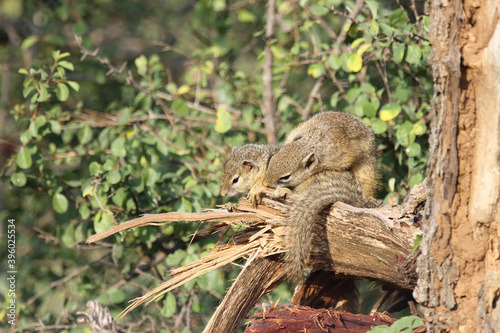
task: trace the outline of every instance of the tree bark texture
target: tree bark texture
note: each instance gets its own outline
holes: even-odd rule
[[[245,331],[245,333],[255,333],[262,332],[271,333],[294,332],[323,333],[364,333],[376,326],[381,325],[390,325],[396,320],[382,314],[368,315],[352,314],[325,309],[317,310],[305,307],[298,307],[294,308],[286,308],[273,310],[263,313],[256,314],[250,317],[253,319],[250,326]]]
[[[430,35],[433,48],[429,60],[433,70],[435,91],[433,103],[433,120],[430,142],[430,159],[428,167],[428,177],[431,181],[422,229],[423,233],[422,252],[418,261],[419,283],[414,295],[424,310],[429,332],[492,332],[500,328],[500,306],[497,302],[500,294],[500,112],[500,1],[488,0],[482,2],[453,0],[449,1],[430,0]]]

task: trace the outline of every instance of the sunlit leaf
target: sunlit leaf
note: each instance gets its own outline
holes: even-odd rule
[[[387,104],[386,104],[381,108],[380,113],[380,119],[384,121],[388,121],[393,119],[399,115],[401,111],[401,107],[398,103],[392,102]]]
[[[60,193],[57,193],[53,196],[52,201],[52,205],[55,211],[58,213],[62,214],[66,212],[68,208],[68,202],[67,197]]]
[[[217,118],[215,126],[215,130],[219,133],[225,133],[231,129],[232,128],[232,124],[231,115],[227,110],[223,108],[219,108],[217,111]]]
[[[318,78],[325,73],[325,68],[323,64],[319,63],[314,63],[316,64],[312,64],[308,67],[307,74],[312,76],[314,78]]]
[[[347,65],[350,70],[354,72],[358,72],[361,70],[362,66],[362,58],[358,53],[354,53],[350,55],[347,62]]]

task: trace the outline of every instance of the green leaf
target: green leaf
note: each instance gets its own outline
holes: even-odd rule
[[[377,21],[373,20],[370,25],[370,31],[373,35],[377,35],[378,34],[380,29],[379,25]]]
[[[418,121],[413,125],[413,129],[411,130],[411,134],[412,133],[418,136],[426,133],[427,129],[426,125],[422,122]]]
[[[374,20],[377,18],[377,14],[379,3],[378,1],[372,0],[365,0],[365,4],[368,5],[369,8],[371,12],[373,20],[372,23],[377,21]]]
[[[406,48],[407,47],[403,44],[399,44],[394,51],[393,55],[394,59],[395,62],[398,63],[402,62]]]
[[[403,317],[392,324],[390,327],[398,331],[403,331],[407,330],[412,333],[414,329],[418,328],[423,326],[424,324],[421,318],[417,316],[405,316],[407,317]]]
[[[39,116],[30,124],[29,131],[32,137],[36,137],[39,133],[39,129],[46,124],[46,120],[45,116]]]
[[[126,140],[124,136],[120,136],[111,143],[111,148],[110,146],[111,152],[112,154],[117,157],[124,157],[127,155],[127,151],[125,147],[125,144]]]
[[[56,134],[60,134],[61,132],[61,126],[59,122],[54,120],[50,120],[49,122],[50,128],[52,132],[52,133]]]
[[[158,176],[157,172],[154,169],[150,168],[146,168],[148,169],[143,169],[143,174],[144,182],[146,186],[153,187],[157,181],[158,180]]]
[[[69,95],[69,90],[66,84],[62,83],[58,83],[57,85],[56,92],[56,97],[57,97],[59,101],[65,101],[68,99]]]
[[[91,141],[93,132],[92,133],[92,128],[88,125],[84,125],[83,127],[79,129],[77,136],[78,140],[82,145],[85,144],[86,144]]]
[[[68,202],[67,197],[60,193],[57,193],[53,196],[52,201],[52,205],[55,211],[58,213],[62,214],[66,212],[68,208]]]
[[[88,196],[92,197],[94,194],[94,187],[93,185],[89,185],[83,190],[82,195],[82,197],[86,197]],[[91,169],[92,164],[91,165],[90,167],[89,165],[89,169]],[[91,163],[97,163],[96,164],[98,163],[94,161],[94,162]]]
[[[223,108],[219,108],[217,111],[217,118],[215,126],[215,131],[219,133],[225,133],[231,129],[232,128],[232,124],[231,115],[227,110]]]
[[[399,126],[396,132],[397,143],[402,145],[405,147],[407,147],[414,142],[415,138],[415,135],[411,132],[413,128],[413,124],[409,121],[405,121],[404,123]]]
[[[104,231],[108,229],[114,225],[112,220],[106,213],[101,210],[97,213],[95,218],[94,221],[94,230],[98,233]]]
[[[360,46],[356,51],[357,54],[361,56],[369,49],[373,46],[370,44],[364,44]]]
[[[286,50],[283,48],[276,45],[271,45],[270,48],[272,52],[274,57],[277,59],[282,59],[286,57],[287,55],[287,50]]]
[[[181,98],[177,98],[175,99],[174,99],[171,106],[173,110],[177,115],[181,117],[187,115],[189,112],[189,108],[185,100]]]
[[[57,59],[61,59],[67,57],[71,56],[70,55],[70,54],[69,52],[65,52],[61,54],[57,57]]]
[[[390,191],[390,192],[394,192],[395,190],[395,186],[396,178],[393,177],[389,179],[388,184]]]
[[[399,333],[397,330],[393,329],[386,325],[381,325],[375,327],[366,333]]]
[[[245,23],[252,23],[256,21],[256,17],[254,14],[247,10],[241,10],[239,11],[238,12],[238,21]]]
[[[54,60],[57,60],[60,54],[60,50],[56,50],[52,52],[52,56]]]
[[[308,67],[307,74],[312,76],[314,78],[318,78],[325,73],[325,68],[323,64],[319,63],[314,63],[316,64],[312,64]]]
[[[169,318],[173,316],[176,312],[177,304],[176,306],[176,301],[175,297],[172,292],[168,292],[164,300],[163,307],[161,311],[161,315],[167,318]]]
[[[78,92],[80,87],[79,83],[75,81],[69,81],[65,82],[75,91]]]
[[[412,142],[406,149],[406,153],[407,153],[409,157],[415,157],[420,155],[421,151],[421,145],[416,142]]]
[[[358,53],[354,53],[350,55],[347,62],[347,66],[352,72],[356,72],[355,73],[360,71],[362,67],[362,58]]]
[[[39,88],[40,90],[39,95],[37,99],[38,102],[43,102],[49,99],[50,97],[49,93],[48,92],[47,86],[45,83],[41,83],[39,84]]]
[[[89,172],[92,176],[96,176],[99,175],[102,169],[101,164],[100,164],[96,161],[94,161],[90,163],[89,168]]]
[[[368,103],[363,104],[363,112],[366,117],[370,117],[371,118],[376,116],[377,112],[377,108],[371,103],[367,102]]]
[[[147,59],[145,55],[142,55],[135,59],[135,64],[140,75],[145,76],[147,72]]]
[[[63,60],[64,61],[59,61],[57,65],[65,68],[72,71],[74,70],[74,66],[71,62]]]
[[[27,182],[27,178],[23,171],[19,171],[12,174],[10,178],[11,182],[17,187],[23,187],[25,186]]]
[[[127,199],[127,193],[125,188],[121,187],[120,187],[111,198],[113,203],[119,207],[124,207],[126,199]]]
[[[61,240],[65,246],[69,248],[73,247],[76,241],[75,234],[75,228],[73,223],[69,223],[69,224],[64,230],[62,235]]]
[[[78,35],[82,35],[86,34],[87,30],[87,27],[85,21],[81,20],[79,20],[75,22],[74,27],[74,33]]]
[[[328,59],[328,64],[332,70],[336,71],[341,68],[342,63],[340,59],[337,55],[333,54],[332,53]]]
[[[363,37],[359,38],[358,38],[352,42],[350,46],[352,48],[350,49],[355,49],[358,45],[362,44],[365,40],[365,38]]]
[[[117,184],[121,180],[121,176],[119,172],[117,171],[111,171],[107,173],[107,178],[106,178],[109,183],[113,184]]]
[[[412,174],[410,178],[410,182],[409,183],[410,187],[412,187],[416,185],[421,184],[424,179],[424,175],[420,173],[415,173],[417,174]]]
[[[399,115],[401,111],[401,107],[398,103],[392,102],[387,104],[386,104],[381,108],[380,113],[380,119],[384,121],[388,121],[393,119]]]
[[[23,169],[27,169],[31,167],[32,165],[32,158],[26,146],[23,146],[17,156],[16,160],[16,164],[21,168]]]
[[[406,62],[408,62],[410,64],[416,64],[420,63],[421,57],[421,51],[420,47],[416,44],[410,44],[407,49]]]
[[[386,132],[387,130],[387,123],[379,119],[377,119],[373,122],[372,127],[372,128],[375,134],[382,134]]]
[[[39,38],[39,36],[35,35],[31,36],[29,36],[25,39],[24,40],[21,45],[21,50],[24,51],[25,51],[38,42]]]
[[[329,10],[325,7],[322,5],[318,4],[314,4],[310,6],[310,10],[312,14],[319,16],[323,16],[329,13]]]
[[[416,239],[415,239],[412,252],[415,253],[419,247],[423,239],[423,234],[418,234],[417,236],[416,234]]]
[[[116,288],[109,288],[107,291],[98,298],[99,302],[106,305],[111,304],[117,304],[122,303],[125,299],[125,294],[123,290]]]
[[[28,71],[24,68],[20,68],[18,71],[19,74],[29,75]]]

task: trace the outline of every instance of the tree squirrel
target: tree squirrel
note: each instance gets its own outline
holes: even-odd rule
[[[267,169],[267,165],[271,156],[278,152],[279,146],[270,144],[266,145],[247,144],[240,147],[236,146],[232,149],[231,155],[224,167],[221,179],[221,187],[220,192],[222,196],[232,196],[244,193],[248,193],[247,197],[250,203],[257,204],[261,202],[261,193],[269,188],[262,186],[262,180]]]
[[[287,263],[293,280],[297,280],[302,277],[303,271],[310,256],[313,231],[316,221],[322,210],[339,201],[353,206],[362,207],[369,205],[367,201],[364,197],[361,184],[355,181],[353,174],[349,171],[333,171],[329,170],[314,174],[293,189],[293,193],[299,196],[298,200],[294,205],[290,212],[286,222],[289,229],[285,237],[285,242],[288,248],[284,258]]]
[[[263,180],[263,188],[278,188],[274,196],[282,196],[289,192],[286,188],[294,188],[313,175],[328,170],[340,171],[345,170],[352,171],[354,178],[362,187],[363,196],[367,199],[374,196],[378,184],[377,165],[377,158],[374,135],[373,131],[358,118],[348,113],[328,111],[317,114],[299,125],[291,132],[282,148],[271,156]]]

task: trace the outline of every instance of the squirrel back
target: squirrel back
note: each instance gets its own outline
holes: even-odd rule
[[[231,155],[225,164],[221,179],[220,192],[222,196],[233,196],[244,193],[248,193],[255,184],[261,182],[271,156],[276,153],[279,149],[277,145],[267,144],[268,145],[247,144],[242,146],[236,146],[232,148]]]
[[[377,160],[375,142],[373,131],[357,117],[347,113],[330,111],[317,114],[308,120],[302,123],[293,130],[288,137],[284,146],[275,154],[271,158],[263,182],[266,187],[284,187],[292,189],[302,183],[312,175],[328,170],[333,170],[337,171],[350,170],[354,175],[355,180],[363,186],[363,195],[367,198],[374,196],[378,182],[378,177],[376,168]]]
[[[363,196],[361,186],[355,181],[351,172],[347,171],[325,171],[312,176],[294,189],[293,193],[299,196],[291,211],[287,220],[288,231],[285,239],[288,249],[285,255],[285,262],[287,262],[292,278],[295,280],[302,277],[303,270],[310,256],[311,248],[311,242],[314,228],[321,211],[338,201],[354,206],[361,207],[369,206],[366,200]]]

